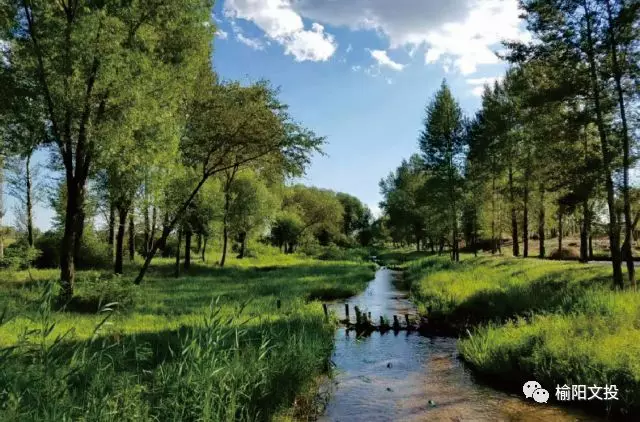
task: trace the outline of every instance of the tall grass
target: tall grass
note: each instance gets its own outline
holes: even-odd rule
[[[460,265],[453,265],[444,258],[433,257],[409,264],[407,277],[412,286],[412,291],[423,309],[430,309],[434,321],[453,325],[461,332],[469,331],[458,343],[460,354],[478,373],[518,390],[526,380],[535,379],[550,391],[553,399],[556,385],[598,385],[615,384],[620,390],[619,401],[606,402],[595,400],[590,405],[615,408],[627,415],[640,412],[640,295],[633,291],[612,291],[609,266],[489,257],[473,258],[466,255]]]
[[[322,262],[298,258],[287,258],[288,262],[276,264],[269,259],[253,266],[242,263],[222,270],[197,264],[190,273],[179,279],[166,276],[171,272],[169,262],[157,264],[152,275],[125,307],[109,303],[109,297],[99,297],[102,308],[98,313],[80,314],[76,312],[54,310],[51,299],[56,293],[54,284],[37,280],[38,273],[32,274],[35,281],[0,286],[0,297],[6,300],[11,318],[4,317],[0,326],[0,421],[122,420],[213,421],[265,421],[288,412],[298,395],[308,390],[315,377],[327,370],[333,343],[333,326],[325,322],[320,303],[309,300],[315,291],[337,286],[358,293],[374,273],[369,265],[346,262]],[[80,297],[95,298],[96,274],[81,274],[78,290]],[[125,284],[131,280],[126,277],[108,282]],[[121,286],[114,289],[119,295],[123,294]],[[110,289],[101,296],[112,294]]]

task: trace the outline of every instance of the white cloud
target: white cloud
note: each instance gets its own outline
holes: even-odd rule
[[[265,47],[263,43],[259,39],[251,38],[247,37],[240,32],[236,33],[236,39],[243,44],[244,44],[253,49],[258,50],[264,50]]]
[[[484,89],[485,85],[492,85],[496,82],[503,79],[502,75],[497,77],[490,77],[472,78],[466,80],[467,84],[472,85],[471,93],[476,96],[480,97],[484,93]]]
[[[445,66],[448,59],[461,73],[467,75],[475,72],[480,65],[494,64],[500,62],[493,51],[501,48],[500,43],[503,39],[527,39],[528,35],[523,30],[519,19],[518,0],[510,0],[351,0],[331,1],[323,0],[295,0],[292,4],[294,10],[302,16],[332,25],[348,27],[355,30],[364,29],[374,30],[386,36],[392,49],[406,46],[412,54],[419,48],[425,48],[425,63],[441,62]]]
[[[380,66],[384,66],[396,71],[401,71],[404,69],[405,65],[395,62],[390,59],[386,51],[382,50],[369,50],[372,57],[377,61]]]
[[[351,52],[353,49],[352,44],[349,44],[346,50],[346,52],[347,54]]]
[[[223,40],[226,40],[228,37],[228,33],[225,31],[221,29],[218,29],[215,34],[216,38]]]
[[[284,46],[285,53],[293,56],[296,61],[325,61],[332,57],[337,47],[334,37],[324,31],[324,27],[318,23],[313,23],[310,30],[305,29],[302,17],[293,9],[289,0],[226,0],[224,9],[226,16],[235,19],[244,19],[252,22],[265,32],[266,36]]]
[[[361,66],[357,65],[353,65],[355,66],[351,66],[353,67],[351,68],[353,72],[357,72],[361,70]]]

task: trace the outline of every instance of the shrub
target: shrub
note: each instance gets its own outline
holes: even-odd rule
[[[563,247],[561,254],[558,249],[554,249],[549,256],[550,259],[568,260],[579,259],[580,255],[579,251],[573,247]]]
[[[4,258],[0,260],[0,267],[15,270],[20,270],[28,268],[38,259],[41,253],[38,249],[30,247],[29,246],[26,241],[20,241],[12,244],[6,248]]]
[[[87,268],[108,268],[112,262],[110,247],[108,243],[100,239],[95,232],[85,231],[80,248],[79,260],[76,264],[78,268],[82,269]],[[35,247],[41,252],[35,262],[35,266],[39,268],[56,268],[60,266],[60,247],[62,239],[62,234],[54,231],[48,231],[35,240]]]
[[[77,278],[77,292],[71,302],[64,305],[66,310],[87,313],[94,313],[98,312],[106,305],[114,304],[110,307],[120,310],[131,309],[135,303],[140,290],[129,281],[123,280],[120,276],[112,275],[106,278],[101,276],[98,272],[93,271],[83,273]]]

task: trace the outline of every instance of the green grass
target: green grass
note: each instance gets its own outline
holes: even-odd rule
[[[134,269],[118,280],[98,272],[82,272],[78,276],[77,295],[88,302],[111,302],[115,298],[123,304],[113,312],[92,313],[54,312],[49,305],[56,289],[48,280],[55,279],[56,272],[46,270],[4,274],[6,281],[0,282],[0,300],[10,317],[0,324],[0,404],[0,420],[114,420],[116,414],[119,420],[266,420],[289,415],[296,396],[303,394],[318,375],[327,370],[333,343],[333,325],[325,323],[321,305],[313,298],[353,295],[362,290],[373,276],[373,267],[365,263],[315,260],[297,256],[268,253],[257,259],[231,260],[225,269],[196,263],[189,273],[178,279],[172,277],[173,268],[170,260],[158,260],[140,288],[130,287]]]
[[[640,294],[633,291],[611,291],[611,267],[606,265],[595,265],[527,259],[481,257],[475,258],[464,255],[461,264],[453,264],[445,257],[431,257],[408,263],[406,276],[415,299],[423,310],[430,310],[430,320],[453,327],[464,336],[457,344],[461,355],[478,373],[488,379],[519,391],[524,381],[534,379],[550,390],[554,402],[555,385],[598,385],[615,384],[620,390],[618,402],[592,401],[590,405],[603,407],[608,404],[618,411],[637,414],[640,409]]]

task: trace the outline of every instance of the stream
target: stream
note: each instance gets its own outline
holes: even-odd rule
[[[343,328],[339,328],[336,333],[334,354],[332,358],[336,372],[332,380],[331,395],[321,421],[341,422],[368,421],[595,421],[602,420],[573,409],[562,408],[549,404],[539,404],[521,394],[508,394],[474,382],[472,375],[457,357],[456,339],[445,337],[425,337],[414,333],[400,332],[396,334],[392,331],[382,335],[376,332],[368,337],[357,338],[355,332],[348,332]],[[377,321],[381,315],[390,318],[395,314],[399,316],[416,314],[416,307],[407,299],[407,293],[396,289],[393,282],[395,272],[381,268],[362,294],[347,300],[351,308],[351,318],[354,318],[353,306],[359,306],[361,310],[372,313],[373,320]],[[332,304],[331,308],[341,320],[344,316],[344,302]],[[550,401],[555,400],[555,391],[550,391]]]

